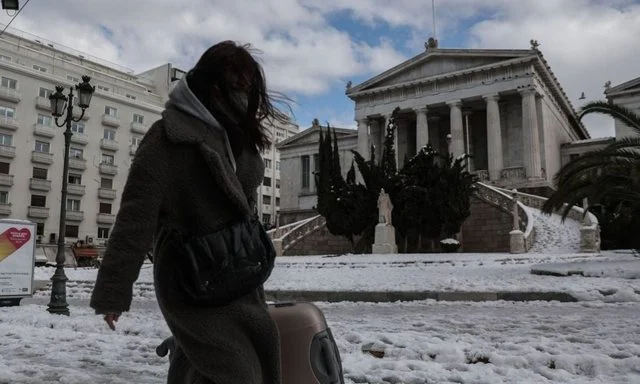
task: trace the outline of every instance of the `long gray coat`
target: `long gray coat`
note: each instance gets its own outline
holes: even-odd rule
[[[204,122],[208,119],[201,119],[189,114],[189,109],[168,107],[163,113],[162,118],[151,127],[140,145],[132,165],[122,197],[121,205],[98,276],[91,300],[91,306],[98,313],[123,312],[129,310],[132,298],[132,286],[137,278],[147,250],[162,223],[169,223],[193,235],[203,235],[216,230],[249,211],[246,196],[253,196],[264,175],[264,165],[257,150],[247,150],[234,159],[230,152],[225,132]],[[226,306],[218,308],[196,308],[183,304],[182,293],[175,285],[174,272],[181,262],[171,254],[154,254],[154,268],[156,295],[162,312],[180,348],[169,370],[169,383],[275,384],[280,382],[279,341],[277,327],[268,313],[262,288]],[[237,180],[233,175],[236,166]]]

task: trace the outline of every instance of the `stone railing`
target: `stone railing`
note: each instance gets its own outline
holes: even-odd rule
[[[474,170],[476,171],[471,171],[470,173],[478,177],[478,181],[482,182],[487,181],[491,180],[490,179],[488,170]]]
[[[547,198],[539,196],[520,192],[516,192],[519,200],[524,204],[530,207],[538,209],[542,209],[542,207],[547,200]],[[580,207],[573,206],[571,210],[568,215],[569,218],[581,223],[584,221],[584,209]],[[588,216],[589,222],[593,225],[599,225],[598,219],[595,215],[588,211]],[[495,188],[506,193],[513,193],[513,192],[503,188]]]
[[[501,172],[501,177],[502,179],[513,180],[517,180],[526,179],[526,173],[524,167],[506,167],[508,168],[504,168]]]
[[[323,216],[317,214],[317,216],[289,226],[279,228],[279,230],[285,229],[286,231],[281,237],[271,237],[278,257],[283,255],[286,250],[292,246],[298,241],[306,236],[310,233],[326,224],[326,221]]]
[[[476,196],[485,201],[497,207],[504,212],[513,216],[514,210],[514,199],[504,189],[500,189],[483,183],[478,182],[477,184],[478,188],[476,192]],[[520,199],[517,203],[518,206],[519,228],[524,234],[525,245],[525,249],[528,250],[532,247],[535,240],[534,219],[533,217],[526,208],[525,204]]]
[[[271,239],[276,239],[280,238],[290,231],[299,226],[315,218],[315,216],[313,217],[301,220],[282,226],[271,229],[267,231],[267,233]]]

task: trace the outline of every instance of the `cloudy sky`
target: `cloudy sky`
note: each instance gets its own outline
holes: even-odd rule
[[[301,128],[307,128],[314,117],[340,127],[353,127],[353,104],[344,94],[345,83],[350,80],[356,84],[423,51],[423,43],[433,33],[431,0],[194,0],[188,1],[162,0],[31,0],[11,26],[139,71],[169,62],[188,70],[206,47],[226,39],[250,43],[260,50],[270,87],[286,93],[297,101],[294,111]],[[574,104],[578,106],[584,101],[577,99],[584,91],[588,101],[603,98],[603,84],[609,79],[614,85],[640,76],[640,51],[637,40],[640,35],[640,0],[436,0],[437,34],[442,48],[528,48],[530,39],[538,39],[541,49]],[[612,122],[594,118],[585,122],[593,137],[613,135]],[[0,23],[7,23],[11,17],[2,12]]]

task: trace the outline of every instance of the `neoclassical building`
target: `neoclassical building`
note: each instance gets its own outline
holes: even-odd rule
[[[438,151],[456,156],[467,152],[473,156],[468,167],[484,181],[505,187],[516,187],[542,193],[552,186],[553,176],[562,165],[560,145],[590,138],[589,134],[579,120],[573,106],[539,49],[536,41],[531,41],[531,48],[526,50],[486,49],[441,49],[431,38],[424,52],[356,86],[347,85],[346,95],[355,102],[355,117],[358,127],[358,151],[367,156],[372,145],[379,157],[388,120],[396,106],[402,110],[396,136],[398,162],[402,165],[406,156],[412,156],[428,142]]]

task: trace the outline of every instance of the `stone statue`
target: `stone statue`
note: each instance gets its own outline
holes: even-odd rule
[[[531,49],[534,50],[538,50],[539,45],[540,45],[538,41],[534,39],[531,39],[530,41]]]
[[[426,50],[435,49],[439,48],[438,47],[438,42],[434,37],[430,37],[424,45]]]
[[[384,189],[381,189],[378,200],[377,205],[379,213],[379,223],[384,224],[390,226],[392,225],[392,218],[391,220],[392,215],[393,205],[388,194],[386,193]]]
[[[346,90],[349,90],[352,86],[352,81],[348,81],[346,84]]]
[[[606,81],[604,85],[605,90],[606,89],[609,89],[610,88],[612,83],[610,82],[612,81]]]

